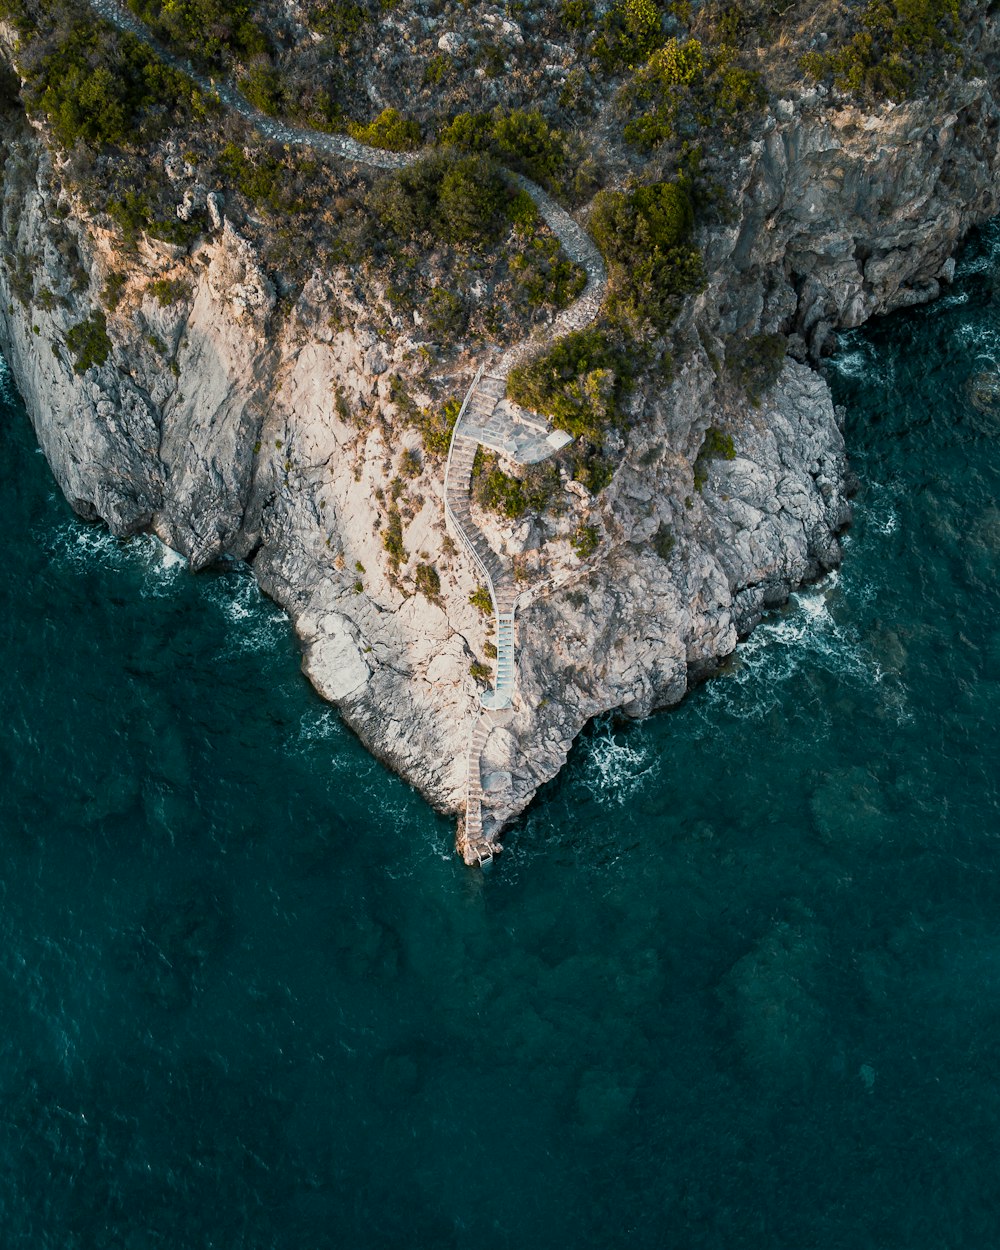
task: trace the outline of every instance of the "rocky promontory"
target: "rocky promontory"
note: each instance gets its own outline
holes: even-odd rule
[[[426,436],[432,415],[463,395],[480,361],[497,349],[484,334],[428,328],[428,306],[401,307],[386,272],[336,246],[289,282],[275,243],[233,187],[206,177],[204,165],[172,130],[155,155],[175,220],[199,223],[177,241],[140,230],[124,242],[121,219],[87,207],[85,157],[54,142],[50,125],[9,90],[0,142],[3,181],[0,340],[52,471],[75,511],[123,536],[150,529],[198,569],[223,558],[248,560],[263,589],[288,611],[302,644],[304,672],[372,751],[446,813],[464,805],[467,737],[490,652],[490,623],[475,601],[481,580],[445,530],[442,446]],[[722,208],[700,213],[693,228],[706,279],[679,302],[668,334],[637,350],[620,419],[607,429],[602,455],[611,469],[595,491],[562,452],[552,460],[543,501],[507,514],[474,497],[476,524],[525,588],[517,619],[517,691],[512,709],[494,722],[483,752],[482,781],[494,830],[515,817],[561,766],[587,719],[613,710],[635,718],[672,705],[724,658],[767,610],[841,561],[838,536],[850,519],[845,445],[820,364],[841,330],[891,310],[933,299],[951,279],[954,251],[968,230],[1000,210],[1000,108],[994,80],[972,67],[902,101],[866,99],[808,78],[771,86],[740,143],[704,146],[698,175]],[[607,96],[592,128],[607,186],[634,187],[639,166],[611,131],[616,97]],[[471,253],[446,280],[466,304],[467,329],[504,284]],[[495,328],[496,347],[532,334],[542,336],[569,292],[515,325],[509,318]],[[970,35],[979,65],[990,65],[998,32],[987,16]],[[594,187],[577,194],[575,220],[588,225]],[[97,348],[91,361],[77,351],[89,325]],[[541,222],[535,253],[556,254]],[[17,33],[7,27],[5,41],[14,62]]]

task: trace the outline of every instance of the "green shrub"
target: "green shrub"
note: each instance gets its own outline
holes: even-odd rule
[[[673,319],[683,296],[703,288],[705,277],[701,255],[691,239],[695,219],[689,191],[683,180],[646,185],[631,193],[606,191],[596,196],[590,222],[591,234],[608,262],[611,291],[607,307],[612,314],[633,324],[637,328],[664,329]]]
[[[363,28],[368,18],[367,10],[353,0],[329,0],[313,7],[309,17],[310,25],[318,32],[327,38],[334,47],[343,54],[347,51]]]
[[[470,666],[469,672],[472,677],[478,681],[488,682],[492,675],[492,668],[488,665],[479,661],[474,661]]]
[[[424,86],[438,86],[453,73],[455,65],[453,58],[447,54],[443,53],[432,57],[424,66],[422,82]]]
[[[591,0],[562,0],[559,13],[560,20],[565,28],[572,33],[579,34],[586,33],[594,23],[594,7]]]
[[[577,437],[586,436],[599,440],[607,426],[618,421],[622,414],[622,404],[630,384],[630,375],[624,354],[613,346],[607,335],[592,327],[570,333],[554,344],[547,352],[513,369],[508,378],[507,395],[515,403],[549,417],[553,425]]]
[[[406,561],[407,555],[403,542],[402,520],[398,510],[394,506],[389,512],[384,532],[382,537],[383,545],[393,564],[397,565]]]
[[[651,540],[652,547],[657,556],[666,561],[670,558],[675,546],[675,538],[670,526],[661,521]]]
[[[496,659],[498,654],[497,646],[489,640],[483,644],[483,652],[487,659]]]
[[[102,310],[95,310],[87,319],[72,327],[66,335],[66,346],[74,358],[74,371],[82,376],[92,365],[100,366],[106,363],[112,349],[112,344],[107,332],[106,316]]]
[[[570,543],[573,549],[581,560],[586,559],[596,551],[600,542],[600,534],[595,526],[581,524],[570,537]]]
[[[424,323],[429,334],[436,338],[447,339],[461,332],[465,324],[466,316],[464,303],[457,294],[442,287],[436,287],[429,295],[423,306]]]
[[[186,300],[191,294],[191,285],[180,279],[158,279],[149,283],[146,289],[149,294],[153,296],[161,307],[167,307],[182,300]]]
[[[473,243],[497,238],[505,221],[504,211],[508,198],[507,188],[501,172],[494,163],[486,157],[473,155],[457,161],[446,170],[440,184],[438,212],[447,236],[459,242]]]
[[[907,97],[928,78],[935,68],[957,64],[960,53],[954,41],[960,36],[962,27],[962,0],[869,0],[860,16],[861,27],[844,47],[825,53],[809,52],[802,60],[803,69],[817,79],[831,79],[839,89],[862,96],[901,99]]]
[[[387,107],[372,122],[365,124],[350,122],[347,129],[353,138],[370,146],[394,152],[404,152],[416,150],[421,145],[421,133],[419,123],[411,119],[405,119],[395,108]]]
[[[234,142],[228,142],[220,151],[217,164],[222,175],[231,181],[254,207],[278,218],[310,212],[315,206],[321,185],[317,177],[320,167],[316,160],[296,153],[283,153],[280,157],[264,149],[245,150]]]
[[[708,428],[696,458],[693,469],[695,489],[700,493],[707,479],[709,463],[714,459],[734,460],[736,453],[732,436],[713,426]]]
[[[678,137],[697,140],[706,127],[740,132],[749,117],[763,106],[766,96],[759,74],[735,64],[736,50],[725,46],[710,51],[694,38],[681,41],[672,37],[654,54],[623,91],[622,100],[628,110],[635,114],[623,129],[626,141],[647,152],[665,142]]]
[[[281,74],[271,63],[263,59],[257,59],[237,81],[242,92],[249,102],[264,113],[275,116],[292,111],[292,102],[288,97]]]
[[[453,397],[440,406],[419,413],[415,421],[420,432],[425,451],[432,455],[447,456],[450,446],[452,434],[461,406],[461,401]]]
[[[523,250],[510,257],[509,266],[515,281],[515,289],[518,300],[533,310],[548,305],[561,309],[566,307],[576,299],[586,285],[586,271],[562,254],[558,240],[551,236],[537,236],[525,241]]]
[[[369,197],[369,203],[382,224],[403,240],[414,240],[427,234],[459,243],[474,245],[488,243],[498,238],[505,223],[505,211],[510,195],[500,169],[488,158],[480,154],[461,156],[451,153],[430,156],[378,180]]]
[[[483,615],[491,615],[493,612],[493,601],[488,587],[481,585],[475,591],[470,594],[469,599],[470,604],[478,609]]]
[[[440,596],[441,586],[439,574],[434,566],[426,563],[419,563],[415,571],[415,583],[417,591],[421,593],[430,600],[437,600]]]
[[[108,311],[114,311],[118,306],[127,283],[127,276],[120,272],[111,272],[106,279],[102,291],[102,299]]]
[[[74,12],[72,21],[60,23],[25,63],[26,101],[31,112],[45,114],[57,143],[68,150],[80,142],[95,150],[109,144],[130,146],[158,132],[170,120],[189,116],[193,106],[202,97],[191,81],[166,65],[136,37],[116,31],[83,8]]]
[[[593,175],[589,167],[581,166],[578,150],[563,131],[549,124],[539,110],[504,110],[498,107],[489,113],[460,113],[438,134],[439,147],[466,153],[489,154],[504,165],[518,171],[547,188],[552,194],[580,198],[593,190]]]
[[[414,449],[410,448],[404,450],[400,459],[400,471],[406,477],[411,479],[416,477],[421,473],[422,463],[420,453]]]
[[[267,51],[267,37],[253,19],[254,0],[128,0],[129,9],[150,26],[159,39],[202,65],[223,66],[234,56],[243,61]]]
[[[529,468],[522,477],[514,477],[504,472],[499,466],[495,456],[485,456],[481,470],[475,478],[474,486],[476,498],[481,507],[513,520],[519,519],[529,511],[541,512],[545,510],[559,486],[559,472],[551,466]]]
[[[769,334],[759,334],[746,339],[737,340],[727,345],[726,356],[727,365],[739,384],[743,387],[754,406],[758,406],[761,398],[776,382],[784,365],[787,348],[787,338],[782,333]]]

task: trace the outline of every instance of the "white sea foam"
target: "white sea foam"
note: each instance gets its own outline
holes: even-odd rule
[[[882,670],[860,641],[854,629],[840,625],[830,612],[830,602],[838,592],[840,574],[835,570],[816,585],[792,595],[787,606],[760,624],[747,640],[739,645],[728,672],[719,679],[709,682],[701,702],[706,716],[714,716],[719,701],[730,703],[739,694],[740,714],[755,719],[763,719],[784,700],[780,687],[803,670],[824,671],[861,688],[869,689],[883,680]]]
[[[878,359],[869,343],[845,338],[843,348],[827,362],[830,369],[846,379],[862,380],[868,377],[877,369],[884,368],[884,363]]]
[[[893,503],[882,499],[876,499],[864,513],[864,523],[867,531],[886,537],[896,532],[899,528],[899,518],[897,510]]]
[[[610,723],[600,722],[594,735],[585,742],[584,782],[603,806],[623,806],[659,771],[660,762],[640,736],[641,731],[635,728],[626,734],[616,735]]]
[[[99,567],[122,569],[129,558],[126,546],[106,529],[97,525],[90,525],[77,521],[70,521],[56,527],[37,533],[41,544],[61,567],[80,573]]]
[[[256,581],[248,574],[234,572],[218,579],[209,586],[206,592],[209,601],[219,607],[232,625],[224,655],[261,653],[273,650],[288,640],[289,623],[286,614],[275,604],[264,596]]]

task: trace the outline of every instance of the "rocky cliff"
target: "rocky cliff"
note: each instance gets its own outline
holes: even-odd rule
[[[441,464],[421,454],[417,432],[398,421],[392,378],[406,373],[422,342],[418,323],[373,331],[354,290],[337,272],[315,272],[291,309],[283,308],[254,248],[213,199],[210,229],[192,249],[143,242],[107,326],[113,352],[80,376],[63,344],[122,265],[116,239],[83,213],[38,133],[21,116],[7,115],[4,131],[0,339],[56,479],[79,515],[104,520],[119,536],[149,528],[198,567],[227,556],[248,560],[265,591],[287,610],[302,642],[305,673],[372,750],[444,811],[458,811],[464,798],[465,749],[478,688],[469,665],[484,654],[488,625],[469,599],[477,579],[445,532]],[[483,782],[497,827],[515,816],[559,769],[588,718],[615,709],[636,717],[675,703],[776,603],[841,559],[837,535],[850,518],[844,443],[826,384],[815,366],[842,327],[935,296],[951,276],[953,251],[965,232],[1000,209],[1000,113],[992,82],[955,80],[943,98],[865,112],[814,89],[777,102],[745,153],[716,155],[713,168],[733,209],[729,221],[701,231],[710,284],[683,308],[673,375],[641,374],[615,479],[595,500],[564,473],[559,502],[545,517],[510,525],[481,515],[481,527],[534,591],[518,617],[518,692],[513,710],[494,725],[484,752]],[[757,405],[732,386],[722,362],[757,335],[787,333],[792,354]],[[386,498],[398,501],[406,559],[395,567],[383,543]],[[711,427],[731,435],[735,458],[708,457],[704,438]],[[582,559],[566,536],[581,522],[593,527],[599,545]],[[416,593],[414,576],[421,562],[438,570],[439,592]],[[165,307],[148,291],[152,279],[173,281],[181,295]],[[455,370],[456,392],[472,378],[472,356]]]

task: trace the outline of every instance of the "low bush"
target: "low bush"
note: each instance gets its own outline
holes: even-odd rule
[[[860,16],[860,28],[844,47],[825,53],[809,52],[802,59],[802,68],[814,78],[830,80],[841,90],[865,97],[887,97],[898,101],[910,95],[938,69],[958,65],[960,53],[955,41],[961,34],[963,9],[962,0],[869,0]]]
[[[700,493],[707,479],[709,464],[714,459],[734,460],[736,453],[732,436],[713,426],[708,428],[696,458],[693,469],[695,489]]]
[[[108,311],[114,311],[118,306],[127,284],[127,275],[116,271],[109,274],[102,289],[102,299]]]
[[[654,0],[617,0],[605,13],[589,49],[604,70],[610,73],[632,68],[645,62],[664,39],[663,18],[659,4]]]
[[[746,339],[736,340],[727,345],[726,364],[738,384],[745,390],[753,405],[758,406],[761,398],[776,382],[784,364],[787,348],[787,338],[782,333],[759,334]]]
[[[581,560],[586,559],[596,551],[600,542],[599,532],[595,526],[581,524],[570,537],[570,543],[576,553]]]
[[[499,107],[488,113],[459,113],[439,132],[438,141],[439,147],[469,154],[476,153],[490,155],[503,164],[527,176],[558,196],[578,200],[592,192],[595,180],[592,164],[583,159],[582,150],[565,132],[549,124],[539,110],[504,110]]]
[[[264,30],[256,24],[253,16],[254,0],[128,0],[128,8],[150,26],[160,40],[201,64],[218,67],[226,66],[232,57],[244,60],[268,51],[268,42]]]
[[[316,207],[323,189],[319,178],[320,166],[316,160],[286,151],[279,156],[264,148],[245,149],[230,141],[221,150],[218,159],[219,172],[234,184],[252,206],[276,218],[307,213]]]
[[[450,446],[452,434],[461,406],[461,400],[452,397],[439,407],[436,406],[415,414],[414,421],[420,432],[425,451],[432,455],[447,456]]]
[[[742,131],[749,117],[766,103],[766,95],[759,74],[737,64],[735,48],[724,46],[708,50],[696,39],[679,40],[673,37],[656,51],[622,91],[621,101],[626,110],[634,114],[625,126],[625,140],[646,153],[665,142],[678,138],[697,140],[707,126],[725,131]]]
[[[364,124],[355,122],[348,123],[348,130],[353,138],[370,146],[394,152],[404,152],[416,150],[421,145],[421,133],[419,124],[414,120],[404,118],[395,108],[387,107],[372,122]]]
[[[415,571],[415,584],[417,591],[432,601],[440,598],[441,586],[439,574],[434,566],[426,563],[419,563]]]
[[[66,334],[66,346],[74,359],[74,371],[82,376],[92,366],[99,366],[105,364],[112,350],[112,344],[107,332],[106,316],[102,310],[95,310],[88,318],[72,327]]]
[[[388,515],[385,530],[382,536],[383,546],[389,555],[392,563],[397,566],[407,560],[407,554],[403,542],[402,520],[398,509],[393,506]]]
[[[651,545],[656,555],[665,561],[669,559],[675,547],[675,537],[669,525],[661,521],[651,540]]]
[[[606,334],[594,328],[587,328],[567,334],[543,354],[513,369],[508,378],[507,395],[515,403],[549,417],[553,425],[577,437],[585,436],[600,440],[607,426],[617,422],[622,414],[622,404],[630,384],[630,373],[624,353],[615,347]]]
[[[478,475],[474,479],[475,497],[480,506],[512,520],[518,520],[529,511],[539,513],[545,510],[559,488],[559,473],[553,466],[529,468],[522,477],[511,476],[500,468],[495,456],[487,456]]]
[[[410,166],[382,178],[375,184],[369,197],[370,206],[383,225],[404,241],[430,236],[472,246],[488,244],[498,239],[506,222],[505,209],[511,197],[501,171],[495,163],[483,155],[458,156],[452,153],[432,155]]]
[[[324,36],[342,55],[350,48],[368,20],[368,11],[354,0],[327,0],[313,6],[309,14],[309,22],[313,29]]]
[[[191,295],[190,283],[177,279],[158,279],[149,283],[146,289],[149,294],[155,298],[160,307],[166,307],[186,299]]]
[[[466,323],[465,305],[459,295],[442,287],[436,287],[429,295],[423,306],[422,311],[426,330],[432,337],[444,339],[460,334]]]
[[[26,81],[26,102],[31,112],[44,114],[59,145],[71,150],[79,141],[94,151],[106,145],[131,146],[158,132],[166,124],[206,112],[208,103],[191,81],[162,62],[135,36],[119,32],[81,7],[69,21],[57,21],[50,32],[41,34],[22,49],[22,68]]]
[[[648,328],[661,331],[675,318],[681,298],[704,287],[705,275],[700,253],[692,240],[694,212],[688,187],[683,180],[646,185],[632,192],[606,191],[596,196],[590,222],[591,233],[608,262],[610,289],[607,311],[641,331]]]
[[[483,615],[490,615],[493,611],[493,604],[490,592],[487,586],[479,586],[475,591],[470,594],[469,599],[470,604],[478,609]]]
[[[558,240],[550,235],[538,235],[525,242],[523,250],[512,255],[509,262],[518,300],[533,310],[549,305],[558,309],[565,308],[577,298],[586,284],[586,271],[562,253]]]

